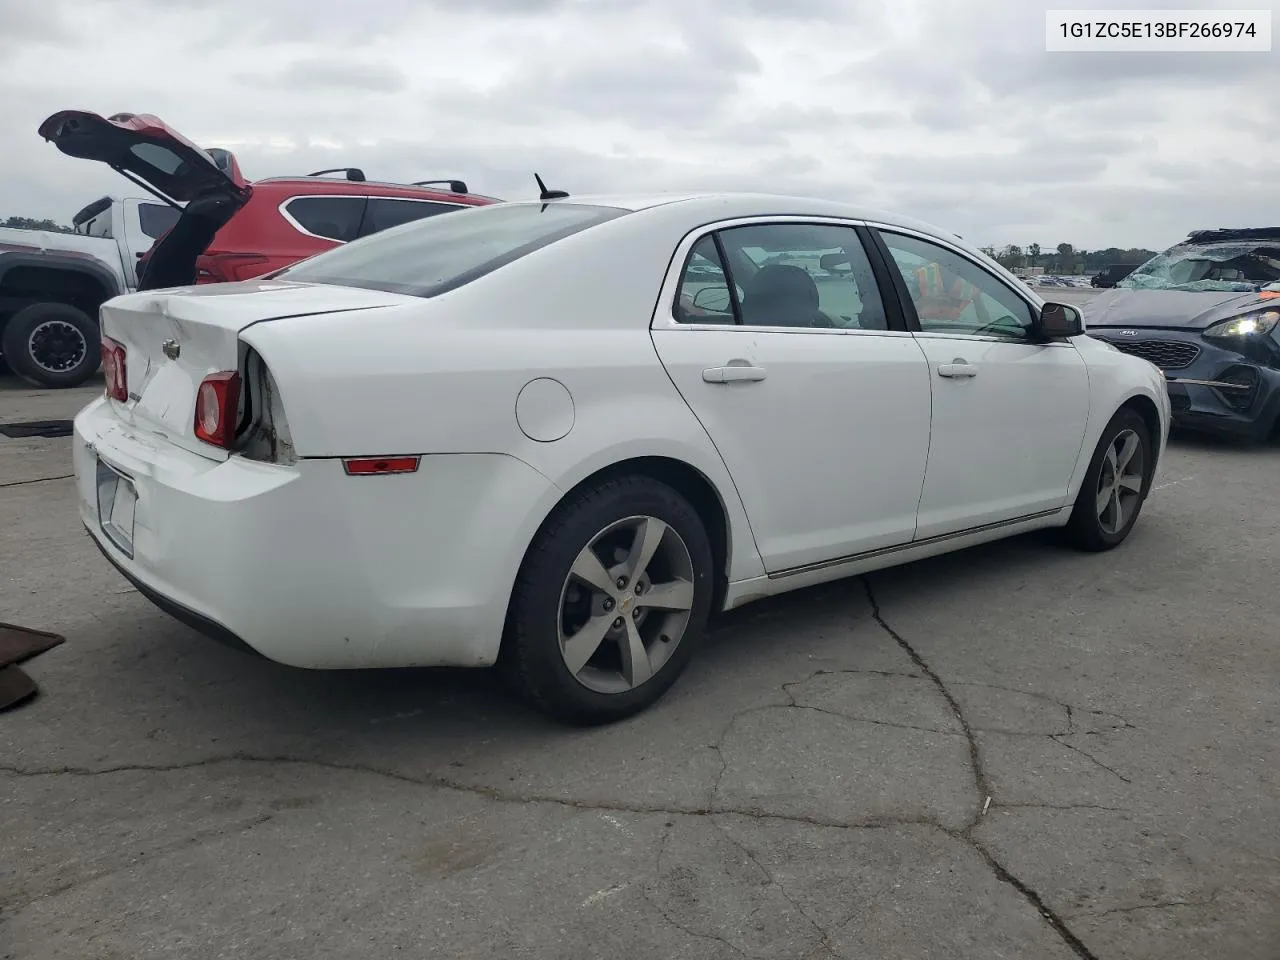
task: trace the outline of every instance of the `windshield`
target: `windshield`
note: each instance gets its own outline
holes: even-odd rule
[[[493,204],[424,219],[389,229],[326,252],[281,271],[274,277],[293,281],[358,287],[427,298],[455,289],[547,245],[628,212],[618,208],[557,202],[543,203]]]
[[[1119,288],[1200,292],[1254,292],[1280,282],[1280,240],[1262,240],[1227,241],[1211,243],[1181,243],[1154,257],[1117,284]]]

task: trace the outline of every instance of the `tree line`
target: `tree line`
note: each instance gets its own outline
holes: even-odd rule
[[[1112,247],[1091,251],[1075,248],[1071,243],[1059,243],[1053,252],[1047,252],[1037,243],[1031,243],[1024,247],[1014,244],[1009,244],[997,250],[994,246],[981,247],[983,252],[1007,268],[1043,267],[1046,273],[1057,275],[1092,274],[1111,264],[1143,264],[1158,252],[1141,248],[1123,248]]]
[[[35,220],[31,218],[12,216],[0,223],[0,227],[33,230],[61,233],[73,233],[74,231],[71,227],[63,226],[50,219]]]

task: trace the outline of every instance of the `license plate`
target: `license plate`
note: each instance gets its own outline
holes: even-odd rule
[[[100,526],[105,536],[128,557],[132,558],[136,499],[136,491],[132,479],[98,460],[96,472],[98,510]]]

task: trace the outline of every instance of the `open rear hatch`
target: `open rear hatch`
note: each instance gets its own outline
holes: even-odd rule
[[[131,296],[108,302],[102,309],[102,336],[123,349],[123,389],[112,405],[123,422],[195,453],[217,460],[227,459],[228,451],[201,440],[195,430],[196,400],[202,383],[213,374],[241,373],[243,360],[240,333],[253,324],[284,319],[403,305],[409,298],[396,294],[353,288],[265,281],[249,281],[233,284],[217,284]],[[114,385],[114,371],[107,371],[109,396]],[[244,414],[245,397],[241,396],[237,422]]]
[[[197,257],[203,253],[219,229],[242,207],[253,191],[242,175],[234,156],[226,150],[202,150],[153,116],[122,113],[106,118],[86,111],[62,111],[47,118],[39,127],[39,134],[69,156],[103,162],[133,182],[184,212],[175,225],[152,247],[139,279],[139,290],[195,284]]]

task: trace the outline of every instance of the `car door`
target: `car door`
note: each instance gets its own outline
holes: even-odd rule
[[[1080,455],[1089,411],[1089,381],[1084,361],[1069,341],[1039,342],[1031,334],[1034,305],[957,245],[889,226],[875,230],[882,256],[892,268],[909,322],[929,364],[933,404],[930,447],[916,534],[919,540],[1056,511],[1066,504],[1068,485]]]
[[[677,253],[679,279],[668,284],[651,332],[656,349],[674,383],[711,438],[736,484],[767,572],[778,573],[911,542],[928,450],[930,405],[928,368],[897,307],[886,311],[880,288],[889,275],[875,276],[860,236],[852,224],[768,218],[709,227],[686,239]]]

